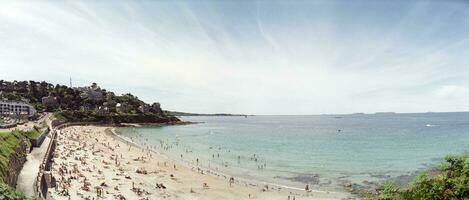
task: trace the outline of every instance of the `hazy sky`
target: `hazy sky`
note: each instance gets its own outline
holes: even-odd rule
[[[192,112],[211,113],[220,112],[258,114],[313,114],[394,111],[398,112],[469,111],[469,3],[455,0],[445,1],[329,1],[198,1],[0,1],[0,79],[13,80],[43,80],[66,85],[71,75],[74,85],[84,85],[94,82],[117,93],[131,92],[147,102],[160,101],[164,109]]]

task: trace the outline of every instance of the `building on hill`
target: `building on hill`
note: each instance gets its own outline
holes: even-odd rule
[[[102,93],[103,92],[92,90],[86,90],[80,93],[80,97],[83,99],[87,99],[91,100],[100,101],[104,99],[104,97]]]
[[[57,98],[52,96],[48,96],[46,97],[42,97],[41,101],[44,106],[53,106],[57,105]]]
[[[80,93],[80,97],[83,99],[85,99],[99,101],[103,100],[105,97],[99,86],[95,83],[94,82],[91,86],[83,87],[74,87],[73,90],[81,92]]]
[[[126,113],[130,112],[131,108],[128,104],[124,103],[117,103],[116,106],[116,111],[122,113]]]
[[[109,108],[105,106],[99,106],[96,111],[96,114],[100,116],[104,116],[109,115],[110,111],[109,113]]]
[[[9,115],[26,116],[30,117],[35,115],[36,113],[36,111],[33,106],[30,105],[22,102],[12,101],[6,101],[2,100],[4,101],[0,101],[0,114],[5,116]]]

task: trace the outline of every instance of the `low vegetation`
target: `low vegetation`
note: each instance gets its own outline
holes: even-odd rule
[[[0,200],[21,200],[32,199],[27,197],[23,194],[16,191],[5,183],[8,171],[7,171],[11,155],[12,155],[19,146],[21,142],[25,140],[28,141],[26,135],[23,134],[26,132],[20,132],[14,131],[16,132],[0,132],[0,191]]]
[[[11,155],[15,152],[16,148],[20,145],[20,141],[25,138],[23,135],[15,132],[0,132],[0,182],[5,182],[6,177],[7,175],[7,171],[10,158]]]
[[[382,194],[375,199],[384,200],[424,200],[428,199],[449,200],[464,200],[469,199],[469,153],[457,156],[447,156],[444,163],[439,168],[436,172],[428,173],[424,173],[417,177],[416,177],[414,181],[404,188],[399,188],[394,184],[389,182],[384,185]]]
[[[28,131],[17,130],[13,131],[18,134],[20,134],[24,136],[28,139],[31,140],[38,139],[41,135],[43,131],[42,128],[36,126],[35,125],[33,129]]]
[[[16,191],[12,188],[5,184],[1,182],[0,183],[0,200],[34,200],[34,198],[28,197],[22,193]]]

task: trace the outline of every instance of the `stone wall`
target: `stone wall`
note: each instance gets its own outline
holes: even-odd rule
[[[51,163],[53,156],[57,143],[56,136],[57,138],[57,131],[63,123],[59,122],[55,120],[51,122],[50,132],[51,134],[51,140],[47,149],[41,165],[40,168],[39,172],[34,184],[36,196],[37,196],[42,199],[46,199],[47,197],[48,188],[48,184],[46,183],[44,175],[45,171],[50,171],[51,165]]]

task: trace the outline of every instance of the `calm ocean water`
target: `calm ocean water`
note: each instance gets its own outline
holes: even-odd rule
[[[153,128],[123,128],[118,130],[122,135],[134,138],[137,143],[151,144],[157,150],[175,159],[182,160],[196,164],[199,158],[199,165],[236,176],[301,188],[307,183],[318,189],[338,189],[343,182],[349,181],[363,185],[366,181],[378,182],[397,177],[407,176],[435,165],[446,155],[466,152],[469,148],[469,113],[426,113],[424,114],[385,114],[361,115],[280,116],[224,117],[182,117],[183,120],[203,123],[180,126],[173,126]]]

